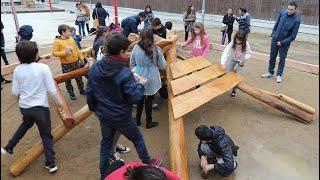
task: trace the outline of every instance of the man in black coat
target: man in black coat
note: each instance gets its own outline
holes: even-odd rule
[[[122,30],[122,34],[128,37],[129,34],[132,33],[138,34],[138,25],[145,20],[146,16],[144,12],[140,12],[139,14],[135,16],[131,16],[126,18],[122,20],[121,25]]]
[[[219,175],[224,176],[228,176],[235,170],[237,166],[237,162],[234,160],[237,155],[237,151],[239,147],[235,145],[231,138],[227,135],[222,127],[218,126],[213,126],[209,127],[205,125],[201,125],[196,128],[195,133],[198,138],[199,138],[200,142],[198,146],[198,155],[201,160],[200,167],[202,170],[202,174],[203,178],[207,177],[209,171],[212,170],[216,171]]]
[[[5,43],[4,36],[3,32],[4,26],[1,20],[1,56],[5,63],[5,65],[9,65],[9,63],[6,56],[5,51]]]

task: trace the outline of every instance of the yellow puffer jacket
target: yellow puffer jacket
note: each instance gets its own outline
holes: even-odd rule
[[[59,37],[55,39],[53,46],[52,54],[56,57],[60,57],[61,64],[68,64],[73,63],[79,60],[83,60],[84,57],[83,57],[82,53],[77,46],[76,43],[72,37],[70,37],[67,39],[63,39]],[[70,45],[72,49],[72,53],[69,55],[66,54],[67,47],[69,46]]]

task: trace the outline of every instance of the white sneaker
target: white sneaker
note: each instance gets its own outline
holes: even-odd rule
[[[118,144],[116,148],[116,152],[120,153],[124,154],[122,153],[126,153],[130,152],[130,148],[128,147],[126,147],[120,144]]]
[[[57,165],[54,163],[50,165],[45,165],[45,168],[48,169],[49,172],[51,173],[55,173],[58,169]]]
[[[1,154],[4,155],[9,155],[13,154],[12,150],[11,152],[5,149],[6,148],[1,148]]]
[[[268,72],[269,73],[262,74],[261,77],[264,78],[271,78],[273,75],[272,74]]]
[[[282,81],[281,76],[277,76],[276,78],[276,82],[279,83],[283,82]]]

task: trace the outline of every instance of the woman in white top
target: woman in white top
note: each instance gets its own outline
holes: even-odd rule
[[[2,154],[13,154],[13,149],[26,133],[35,123],[37,126],[43,143],[46,160],[45,166],[49,171],[51,173],[57,171],[57,167],[55,163],[55,153],[53,147],[53,137],[51,133],[51,123],[48,99],[48,93],[54,97],[56,103],[60,106],[62,102],[57,93],[52,74],[48,65],[36,62],[39,57],[38,54],[38,48],[36,42],[26,41],[20,41],[16,46],[16,53],[21,64],[14,69],[13,77],[12,94],[19,97],[19,106],[23,117],[23,121],[13,136],[5,147],[0,149]]]

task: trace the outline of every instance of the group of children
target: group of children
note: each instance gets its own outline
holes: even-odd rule
[[[111,179],[117,177],[127,177],[140,173],[140,177],[146,175],[164,177],[171,179],[180,179],[165,169],[153,168],[161,164],[161,159],[156,158],[151,159],[144,141],[143,136],[138,128],[141,124],[142,109],[145,107],[147,129],[158,126],[159,122],[152,120],[152,107],[154,95],[162,89],[167,89],[161,81],[160,70],[166,68],[166,62],[165,57],[161,49],[154,44],[154,34],[166,39],[167,29],[171,31],[172,23],[168,22],[163,26],[159,18],[154,18],[151,23],[151,28],[141,29],[139,43],[133,47],[130,57],[127,52],[131,42],[126,38],[128,31],[125,31],[124,35],[116,32],[109,32],[103,28],[98,28],[97,35],[100,42],[94,49],[94,54],[102,54],[89,71],[86,90],[81,77],[75,78],[81,95],[86,95],[88,105],[90,110],[94,112],[99,119],[102,137],[100,151],[100,169],[101,179]],[[54,97],[57,105],[61,105],[61,100],[57,95],[51,71],[48,66],[37,62],[39,58],[37,44],[29,40],[19,42],[16,47],[16,52],[21,64],[14,70],[12,93],[19,96],[19,105],[23,118],[23,122],[7,145],[1,149],[1,154],[12,154],[15,146],[35,122],[38,127],[44,146],[46,159],[45,167],[51,172],[58,171],[55,162],[55,154],[53,148],[53,138],[51,134],[51,124],[47,92]],[[214,170],[223,176],[227,176],[233,172],[237,166],[235,159],[238,148],[220,126],[208,127],[202,124],[194,131],[200,141],[198,150],[203,177],[206,177],[210,170]],[[60,58],[62,72],[66,73],[80,68],[80,64],[85,60],[80,50],[81,46],[76,41],[75,30],[66,25],[60,25],[58,29],[59,35],[54,42],[52,55]],[[246,32],[238,31],[223,53],[221,59],[221,66],[230,72],[237,65],[237,72],[241,74],[245,61],[251,57],[250,45],[246,40]],[[190,53],[194,56],[200,56],[207,57],[210,49],[209,39],[205,32],[203,24],[196,22],[193,24],[191,38],[182,44],[183,48],[193,43]],[[131,150],[117,143],[120,133],[133,143],[139,156],[143,163],[126,166],[121,165],[113,170],[115,162],[122,164],[122,159],[114,157],[116,152],[127,152]],[[70,80],[65,83],[71,100],[77,100]],[[137,105],[136,117],[132,118],[133,104]],[[231,97],[236,97],[234,89]],[[228,65],[224,64],[229,61]]]

